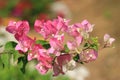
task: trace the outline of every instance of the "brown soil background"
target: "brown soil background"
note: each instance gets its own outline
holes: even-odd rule
[[[100,41],[102,44],[103,36],[106,32],[107,33],[111,35],[112,37],[116,38],[115,45],[114,43],[115,48],[106,49],[99,51],[99,55],[98,59],[94,62],[87,64],[84,65],[89,69],[90,73],[90,76],[85,80],[120,80],[120,50],[119,52],[120,46],[120,13],[120,0],[61,0],[65,2],[70,9],[72,13],[72,23],[76,22],[80,22],[85,19],[86,19],[92,23],[95,24],[94,30],[92,34],[94,36],[99,36]]]

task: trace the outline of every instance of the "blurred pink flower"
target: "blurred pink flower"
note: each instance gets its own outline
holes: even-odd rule
[[[28,1],[24,1],[20,0],[14,7],[12,11],[12,15],[15,16],[21,17],[20,16],[24,15],[24,13],[26,10],[30,10],[32,8],[32,4]]]
[[[104,37],[105,47],[108,46],[112,45],[112,44],[115,40],[115,38],[110,37],[110,35],[109,34],[105,34]]]

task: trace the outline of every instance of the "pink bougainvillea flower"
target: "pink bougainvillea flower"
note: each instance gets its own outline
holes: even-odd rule
[[[60,73],[63,74],[64,74],[63,69],[63,65],[67,64],[71,59],[71,55],[69,54],[63,54],[57,57],[57,62],[54,62],[53,66],[53,70],[54,72],[53,76],[56,76],[60,74]]]
[[[69,25],[68,33],[74,37],[76,37],[80,35],[84,37],[85,39],[88,38],[89,38],[89,32],[92,32],[93,30],[94,25],[90,24],[87,20],[83,20],[81,23],[77,23],[70,26]]]
[[[81,53],[80,54],[80,62],[86,62],[86,63],[96,60],[96,59],[98,56],[98,52],[96,50],[92,49],[88,49],[86,50]]]
[[[52,58],[49,54],[46,49],[44,49],[41,45],[37,44],[35,44],[30,52],[29,54],[28,52],[28,61],[33,60],[31,59],[36,59],[38,62],[37,66],[36,64],[36,68],[41,74],[45,74],[48,70],[52,68]]]
[[[23,53],[24,51],[24,53],[28,51],[28,48],[23,45],[20,43],[19,42],[15,48],[15,50],[17,50],[21,53]]]
[[[16,47],[15,49],[23,52],[27,52],[30,48],[31,50],[31,48],[35,42],[36,41],[27,36],[22,36],[19,41],[19,42]]]
[[[15,34],[17,31],[17,29],[20,24],[21,23],[17,23],[14,21],[10,21],[6,29],[7,31],[13,34]]]
[[[34,24],[34,29],[35,27],[36,32],[40,33],[43,26],[43,25],[42,21],[38,20],[36,20]]]
[[[35,66],[38,71],[42,74],[46,74],[46,72],[50,69],[46,67],[40,62],[41,63],[39,63]]]
[[[85,31],[86,32],[92,32],[93,30],[93,26],[95,25],[90,24],[87,20],[83,20],[81,23],[82,27]]]
[[[71,28],[77,29],[78,32],[84,32],[82,31],[89,33],[87,32],[92,32],[93,30],[94,25],[90,24],[87,20],[84,20],[80,23],[76,23],[71,26]]]
[[[104,37],[104,41],[106,46],[108,46],[112,45],[112,43],[116,40],[114,38],[110,37],[110,35],[109,34],[105,34]]]
[[[55,62],[54,61],[53,68],[53,72],[54,72],[53,76],[58,76],[61,72],[61,74],[65,74],[64,73],[61,66]]]
[[[37,59],[39,63],[37,64],[36,68],[41,74],[45,74],[48,70],[52,68],[52,60],[53,60],[51,56],[48,55],[47,50],[43,49],[39,49],[38,59],[37,57]]]
[[[34,26],[34,27],[36,31],[37,32],[42,35],[45,39],[49,38],[49,36],[55,35],[62,31],[66,31],[68,27],[68,22],[70,21],[66,20],[62,19],[64,18],[58,17],[58,19],[54,19],[53,21],[49,20],[45,21],[36,20]]]
[[[58,31],[66,31],[68,28],[68,24],[70,20],[66,20],[58,16],[58,18],[53,20],[53,25],[56,27]]]
[[[51,57],[46,49],[39,49],[38,61],[39,61],[45,65],[43,66],[49,67],[47,68],[51,68],[52,67],[51,63],[52,65],[52,57]]]
[[[57,50],[54,48],[52,47],[48,49],[48,53],[52,55],[59,56],[60,56],[61,53],[60,50],[57,49]]]
[[[67,32],[70,36],[75,37],[79,36],[80,32],[78,32],[77,27],[74,25],[73,25],[69,26],[69,28],[67,30]]]
[[[67,47],[71,50],[75,50],[76,46],[77,46],[76,42],[72,41],[68,41],[67,43]]]
[[[54,34],[52,38],[50,38],[50,46],[54,48],[56,50],[63,50],[64,46],[63,41],[64,43],[64,34],[60,35],[55,35],[54,37]]]
[[[28,60],[29,61],[33,59],[37,59],[39,54],[39,49],[43,49],[43,48],[40,44],[37,44],[33,45],[29,53],[28,54],[27,58]]]
[[[57,30],[53,24],[52,26],[52,21],[49,20],[45,22],[39,21],[41,20],[36,20],[34,26],[34,27],[37,33],[38,32],[40,34],[46,39],[53,34],[56,34],[57,32]]]
[[[6,29],[7,31],[13,34],[15,34],[19,32],[22,32],[26,34],[28,33],[30,28],[29,29],[29,25],[27,21],[20,21],[16,22],[14,21],[10,21],[7,28]]]
[[[46,74],[49,69],[53,69],[53,76],[57,76],[60,74],[64,74],[65,70],[68,70],[73,69],[77,67],[77,62],[83,62],[87,63],[95,60],[98,56],[98,52],[96,49],[98,44],[97,39],[93,37],[94,38],[89,37],[89,33],[92,32],[93,28],[94,25],[90,24],[87,20],[83,20],[81,23],[77,23],[72,25],[67,25],[69,24],[69,20],[66,20],[60,17],[56,18],[58,19],[50,20],[36,20],[34,26],[35,31],[43,36],[44,40],[43,42],[36,43],[36,39],[35,38],[33,39],[27,36],[27,35],[29,31],[29,25],[27,21],[19,21],[17,22],[11,21],[6,29],[6,30],[14,35],[18,42],[17,47],[16,45],[15,49],[22,53],[26,53],[27,57],[27,60],[30,61],[34,59],[37,61],[37,65],[34,67],[42,74]],[[106,34],[105,33],[104,40],[105,43],[103,48],[108,47],[115,41],[115,39],[110,37],[110,35]],[[71,40],[67,40],[67,41],[63,38],[65,38],[64,34],[65,34],[69,35]],[[50,47],[46,49],[45,47]]]
[[[74,47],[75,47],[79,47],[83,40],[83,36],[81,35],[81,31],[79,31],[80,29],[81,24],[79,22],[79,26],[76,26],[76,24],[69,26],[68,30],[67,31],[68,35],[72,36],[74,39],[75,40],[71,41],[73,43],[69,43],[68,41],[67,45],[69,49],[72,49],[72,51]],[[75,45],[76,45],[77,46],[75,46]],[[73,46],[73,47],[72,47],[72,46]],[[70,48],[70,47],[71,47],[71,48]]]
[[[75,39],[78,46],[82,43],[83,37],[80,35],[75,38],[77,39]]]
[[[71,55],[69,54],[63,54],[57,57],[57,61],[60,66],[64,65],[70,61],[71,59]]]
[[[30,29],[29,24],[27,21],[17,21],[19,22],[10,21],[7,28],[6,29],[7,31],[13,34],[14,34],[16,39],[19,40],[20,37],[27,34],[28,33]]]
[[[80,36],[78,36],[72,41],[68,41],[67,43],[67,47],[71,50],[75,50],[75,48],[80,47],[81,42],[82,44],[83,38],[80,34]]]

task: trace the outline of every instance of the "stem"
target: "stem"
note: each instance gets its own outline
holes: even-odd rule
[[[91,48],[90,47],[90,46],[84,49],[81,50],[84,51]]]
[[[55,58],[56,60],[57,56],[55,56],[52,62],[52,64],[53,66],[55,62]]]

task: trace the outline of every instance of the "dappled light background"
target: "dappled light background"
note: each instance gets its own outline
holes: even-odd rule
[[[59,80],[104,80],[119,80],[120,78],[120,50],[119,52],[120,46],[120,0],[4,0],[0,0],[0,28],[5,28],[10,20],[26,20],[30,21],[31,29],[32,27],[33,29],[33,24],[35,19],[52,19],[58,16],[64,17],[71,20],[71,23],[80,22],[85,19],[86,19],[93,24],[95,24],[94,31],[90,34],[93,36],[98,36],[99,39],[101,44],[103,43],[103,38],[104,34],[108,33],[109,34],[116,39],[115,44],[114,42],[114,47],[109,49],[104,49],[99,51],[99,56],[97,60],[91,63],[85,64],[83,65],[75,71],[76,73],[71,74],[75,76],[72,77],[68,72],[64,77],[66,78],[62,79],[60,75],[60,78],[54,78],[52,79]],[[38,40],[39,39],[41,38],[39,34],[35,33],[36,32],[32,29],[30,30],[32,31],[28,34],[32,37],[36,36]],[[4,38],[5,41],[4,35],[1,35],[2,34],[1,32],[3,31],[0,31],[0,37],[1,41]],[[37,78],[36,80],[43,80],[43,78],[39,79],[38,77]],[[35,72],[34,73],[38,75],[33,75],[35,76],[40,76]],[[30,77],[32,73],[32,71],[30,75],[30,72],[28,77]],[[78,79],[74,78],[79,75]],[[30,80],[34,80],[32,76],[32,79],[28,79]],[[0,75],[2,74],[0,70]],[[68,77],[68,78],[66,77],[67,75]],[[80,68],[80,72],[79,70]]]

